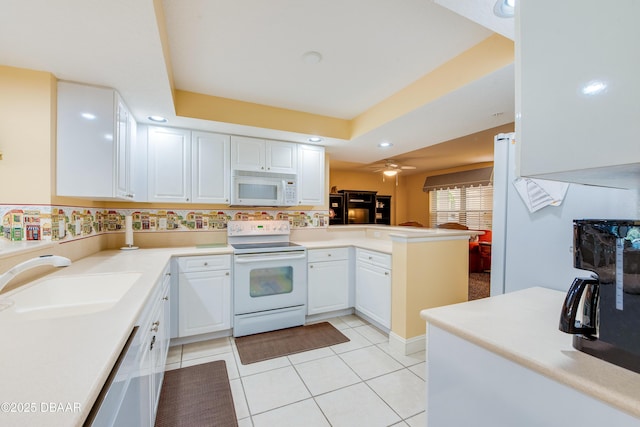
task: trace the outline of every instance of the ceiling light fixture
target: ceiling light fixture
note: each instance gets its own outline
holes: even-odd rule
[[[324,140],[323,139],[323,138],[315,136],[307,138],[307,141],[313,143],[318,143]]]
[[[81,116],[86,119],[88,120],[92,120],[96,119],[96,115],[95,115],[91,113],[81,113]]]
[[[382,173],[386,176],[392,177],[397,175],[398,171],[396,170],[386,170]]]
[[[515,0],[496,0],[496,2],[493,9],[493,13],[497,16],[501,18],[510,18],[514,17],[515,9]]]
[[[164,117],[155,115],[154,115],[150,116],[148,116],[148,120],[158,123],[165,123],[169,121]]]
[[[378,147],[383,148],[387,148],[393,146],[393,144],[389,142],[385,141],[378,144]]]
[[[322,60],[322,56],[319,52],[315,51],[309,51],[305,53],[302,56],[303,61],[308,64],[317,64],[321,62]]]

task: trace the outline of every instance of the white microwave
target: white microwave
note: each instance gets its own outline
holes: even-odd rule
[[[231,205],[242,206],[271,206],[275,207],[282,206],[294,206],[298,204],[297,195],[297,184],[296,175],[258,172],[234,171],[232,176]]]

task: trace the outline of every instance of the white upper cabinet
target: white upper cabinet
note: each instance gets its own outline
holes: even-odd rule
[[[226,204],[230,203],[230,139],[229,135],[192,131],[192,202],[197,203],[205,203]]]
[[[190,202],[191,196],[191,132],[187,130],[161,127],[148,127],[148,202],[172,202],[183,203]]]
[[[637,74],[640,69],[640,51],[635,44],[640,38],[640,26],[636,23],[640,12],[640,2],[628,1],[611,5],[605,2],[522,0],[516,9],[516,130],[520,151],[520,174],[563,181],[624,188],[640,188],[640,145],[637,138],[640,133],[640,81]]]
[[[148,127],[148,201],[153,202],[228,204],[230,187],[230,139],[228,135],[163,127]]]
[[[134,161],[132,148],[135,140],[136,130],[135,120],[116,91],[112,89],[58,81],[57,99],[57,195],[101,199],[120,199],[131,200],[135,199],[133,176]]]
[[[324,147],[311,145],[298,145],[298,169],[297,176],[299,205],[324,205],[326,189],[325,182],[325,152]]]
[[[287,142],[266,140],[240,136],[231,136],[231,166],[232,170],[239,170],[261,172],[269,172],[291,174],[297,173],[297,155],[296,144]]]

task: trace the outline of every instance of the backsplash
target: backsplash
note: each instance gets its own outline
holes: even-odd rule
[[[323,228],[329,225],[329,214],[325,211],[273,211],[221,210],[139,209],[118,209],[59,206],[30,206],[0,205],[0,216],[2,220],[0,231],[2,238],[14,241],[37,240],[66,241],[103,233],[124,232],[125,215],[132,215],[134,232],[154,232],[159,231],[194,232],[226,229],[228,220],[288,220],[293,228]]]

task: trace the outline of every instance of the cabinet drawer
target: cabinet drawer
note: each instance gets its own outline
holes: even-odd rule
[[[231,255],[215,255],[213,256],[204,256],[182,257],[178,258],[178,264],[181,272],[188,272],[205,271],[226,269],[230,269],[231,263]]]
[[[366,262],[386,268],[391,268],[391,255],[378,252],[371,251],[363,249],[357,248],[357,252],[356,256],[358,261]]]
[[[345,247],[341,248],[334,248],[318,249],[308,250],[308,262],[316,262],[338,260],[345,260],[349,258],[348,248]]]

